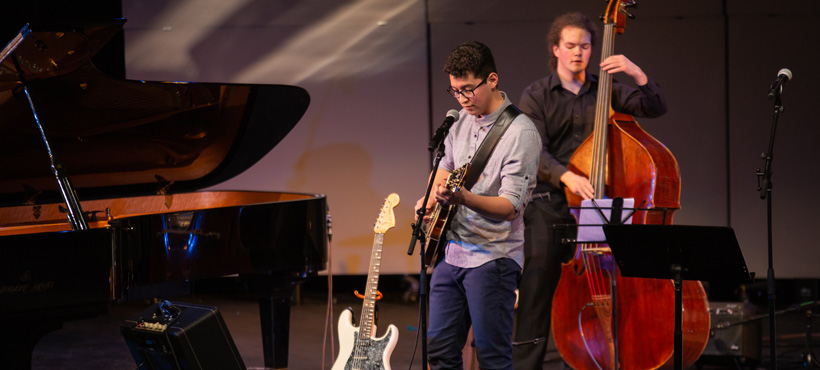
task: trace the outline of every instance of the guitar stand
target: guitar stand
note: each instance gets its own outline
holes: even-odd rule
[[[374,312],[373,313],[373,325],[377,327],[378,327],[379,310],[378,301],[382,299],[383,298],[383,294],[379,291],[377,289],[376,294],[375,301],[373,305]],[[358,298],[363,300],[365,299],[365,295],[359,293],[358,290],[354,290],[354,296]]]

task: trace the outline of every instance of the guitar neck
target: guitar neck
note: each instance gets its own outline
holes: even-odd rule
[[[375,233],[367,282],[359,324],[359,338],[366,339],[372,338],[372,332],[375,309],[375,304],[378,294],[378,284],[383,245],[384,233]]]

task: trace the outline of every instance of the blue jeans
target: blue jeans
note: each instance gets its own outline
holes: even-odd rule
[[[431,280],[430,295],[430,311],[428,329],[428,360],[431,370],[444,369],[463,369],[462,351],[471,324],[474,332],[477,358],[481,369],[488,370],[497,369],[512,370],[512,337],[516,282],[521,270],[517,263],[511,259],[501,258],[486,263],[476,268],[462,268],[451,266],[442,260],[434,269]]]

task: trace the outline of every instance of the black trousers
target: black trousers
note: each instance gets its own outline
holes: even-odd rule
[[[553,192],[534,197],[525,210],[524,218],[525,226],[525,241],[524,245],[525,261],[522,275],[518,283],[519,299],[514,318],[513,351],[514,370],[531,370],[542,369],[547,349],[550,332],[550,319],[553,296],[561,276],[561,263],[570,259],[572,255],[571,245],[563,244],[561,239],[575,234],[574,229],[564,226],[576,223],[569,211],[564,195]]]

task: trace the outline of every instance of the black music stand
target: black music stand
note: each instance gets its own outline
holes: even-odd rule
[[[728,227],[673,225],[624,225],[604,224],[603,230],[614,257],[620,269],[621,275],[627,277],[670,279],[674,281],[675,297],[674,370],[682,370],[682,305],[681,288],[683,280],[716,281],[738,283],[752,282],[754,275],[749,273],[743,256],[733,230]]]

